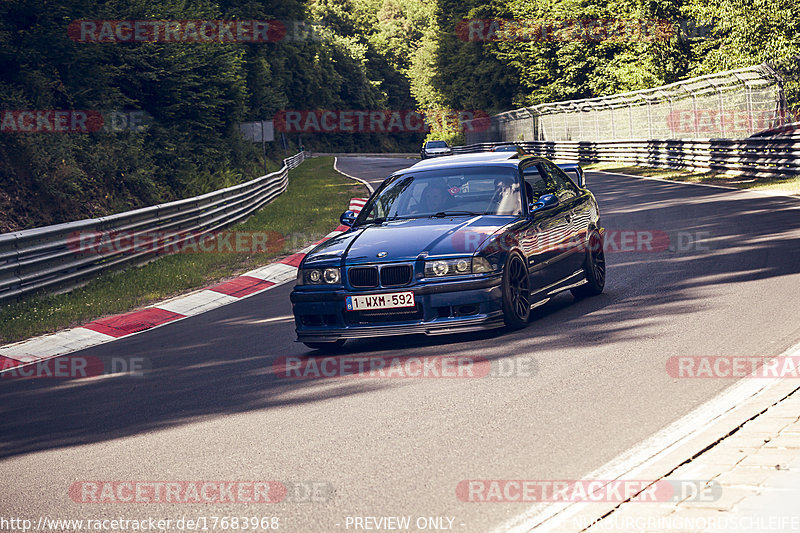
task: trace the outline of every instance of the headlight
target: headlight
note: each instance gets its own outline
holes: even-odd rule
[[[339,268],[327,268],[323,269],[303,269],[302,274],[298,273],[298,284],[339,284],[341,279]]]
[[[463,275],[475,272],[473,258],[459,258],[457,259],[449,259],[426,261],[425,266],[425,278],[439,277],[451,275]]]
[[[445,261],[434,261],[431,266],[433,274],[437,276],[442,276],[447,274],[449,270],[449,264]]]

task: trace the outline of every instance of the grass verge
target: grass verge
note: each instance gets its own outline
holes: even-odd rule
[[[628,166],[610,162],[588,164],[585,170],[597,170],[622,173],[640,176],[654,177],[679,182],[701,183],[727,186],[742,189],[771,191],[800,196],[800,177],[774,178],[749,178],[713,172],[705,172],[699,173],[686,170]]]
[[[250,253],[180,253],[164,257],[145,265],[120,272],[102,274],[85,286],[64,294],[33,297],[4,305],[0,310],[0,345],[74,326],[105,316],[126,312],[171,297],[203,287],[269,263],[273,260],[318,240],[337,226],[339,215],[347,208],[350,198],[367,196],[366,188],[333,170],[333,157],[321,157],[307,160],[297,168],[290,171],[287,191],[245,221],[229,228],[233,231],[274,232],[286,237],[268,252]]]

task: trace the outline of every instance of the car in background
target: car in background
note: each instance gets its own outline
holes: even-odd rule
[[[493,152],[514,152],[521,156],[525,155],[529,155],[523,148],[517,145],[513,144],[498,144],[500,145],[495,145],[492,149]]]
[[[421,159],[431,158],[443,156],[448,156],[453,154],[452,149],[447,143],[446,141],[440,140],[433,140],[431,141],[426,141],[423,145],[420,154]]]
[[[306,255],[299,267],[296,285],[291,293],[297,340],[314,349],[336,348],[349,339],[415,333],[434,335],[501,327],[520,328],[527,324],[531,309],[545,303],[560,291],[571,290],[576,297],[596,295],[604,289],[606,270],[598,205],[592,192],[574,183],[564,171],[546,158],[531,156],[520,158],[515,154],[487,152],[423,161],[390,175],[373,194],[358,215],[348,210],[339,219],[349,230],[318,245]]]

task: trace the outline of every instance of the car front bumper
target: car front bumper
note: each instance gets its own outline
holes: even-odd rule
[[[439,335],[451,333],[484,330],[503,326],[501,275],[497,274],[485,279],[434,283],[430,284],[368,291],[332,290],[304,290],[296,288],[291,294],[298,342],[330,342],[335,340],[409,334]],[[396,309],[378,310],[374,312],[355,312],[346,310],[346,296],[363,295],[373,295],[406,291],[414,292],[416,307],[402,312]]]

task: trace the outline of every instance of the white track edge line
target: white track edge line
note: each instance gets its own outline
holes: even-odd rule
[[[162,327],[204,314],[211,311],[227,306],[294,281],[295,280],[292,279],[279,282],[249,294],[239,297],[234,301],[224,303],[218,306],[206,309],[199,313],[191,315],[185,315],[173,320],[166,322],[135,332],[118,337],[107,335],[108,339],[97,343],[74,350],[64,352],[32,361],[24,362],[22,364],[0,370],[0,374],[15,369],[19,369],[34,364],[58,357],[60,357],[86,349],[120,340],[127,339],[137,335],[149,332]],[[84,329],[96,333],[100,333],[82,326],[78,326],[72,330]],[[145,308],[146,309],[160,308],[156,304]],[[14,359],[12,357],[4,356],[10,359]],[[31,339],[37,339],[37,336]]]
[[[583,480],[600,479],[617,479],[635,470],[640,470],[654,463],[663,456],[673,451],[691,437],[698,434],[738,407],[743,406],[743,402],[764,394],[777,385],[791,378],[776,379],[770,378],[742,378],[721,393],[643,441],[619,455],[604,465],[585,476]],[[491,531],[495,533],[508,532],[528,532],[534,529],[544,532],[551,530],[593,502],[572,503],[534,504],[529,509],[506,521]],[[800,356],[800,344],[796,344],[774,358]],[[564,515],[551,524],[545,523],[565,511]]]
[[[180,318],[154,326],[143,330],[118,337],[105,334],[108,338],[95,344],[72,350],[68,350],[60,353],[32,361],[28,361],[16,366],[7,368],[0,368],[0,374],[15,368],[21,368],[28,365],[77,352],[84,349],[90,348],[149,331],[173,323],[211,311],[272,289],[293,281],[292,279],[283,281],[275,282],[275,284],[247,295],[238,298],[234,301],[226,302],[214,307],[210,307],[196,314],[186,315]],[[37,336],[10,344],[0,345],[0,348],[36,340],[65,331],[74,331],[83,329],[95,333],[100,333],[78,325],[77,327]],[[203,287],[187,293],[183,295],[156,302],[144,308],[145,309],[158,308],[161,303],[178,299],[205,290],[210,290],[210,287]],[[370,193],[374,192],[372,186],[367,182],[343,172],[336,168],[337,158],[335,158],[334,165],[334,170],[347,177],[363,183],[368,189]],[[342,233],[341,231],[333,230],[324,237],[323,241]],[[302,253],[307,249],[311,249],[317,245],[313,244],[293,254]],[[279,264],[282,262],[277,262],[262,266],[261,268],[274,264]],[[13,360],[13,357],[3,356]],[[298,268],[291,265],[287,265],[293,268]],[[246,275],[246,273],[240,275]]]
[[[348,174],[342,171],[338,167],[338,156],[334,156],[334,164],[333,169],[337,172],[348,178],[352,179],[359,182],[363,184],[367,187],[371,196],[374,192],[374,189],[371,184],[366,181],[362,179]]]

